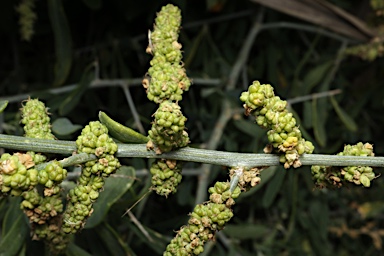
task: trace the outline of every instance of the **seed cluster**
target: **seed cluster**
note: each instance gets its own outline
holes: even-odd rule
[[[318,188],[331,187],[340,187],[347,182],[356,184],[357,185],[362,185],[365,187],[370,187],[371,181],[376,177],[373,171],[372,167],[366,166],[350,166],[346,167],[318,166],[312,166],[311,169],[314,180]],[[343,152],[338,153],[338,155],[351,156],[374,156],[372,144],[359,142],[355,145],[345,145]]]
[[[112,174],[120,165],[119,161],[114,155],[117,151],[117,145],[108,135],[108,130],[104,125],[97,121],[95,122],[91,122],[83,129],[81,134],[76,141],[78,152],[84,153],[95,154],[98,158],[98,160],[90,161],[86,163],[78,180],[77,186],[69,191],[68,198],[67,208],[64,214],[64,221],[62,229],[65,233],[75,233],[85,225],[86,219],[93,213],[93,204],[99,196],[99,192],[102,190],[104,183],[104,178]]]
[[[229,182],[216,182],[214,187],[209,188],[210,197],[210,201],[204,204],[198,204],[190,215],[190,218],[187,225],[183,227],[178,231],[176,236],[171,241],[163,255],[165,256],[178,255],[198,255],[204,251],[204,244],[209,240],[213,240],[216,232],[224,228],[225,224],[233,217],[231,206],[235,204],[234,199],[240,195],[240,188],[236,186],[235,191],[231,192]]]
[[[284,153],[280,159],[286,169],[292,166],[296,168],[301,166],[299,156],[305,153],[309,154],[313,152],[314,148],[313,144],[302,137],[301,132],[297,125],[292,113],[288,112],[287,107],[287,102],[274,95],[274,91],[272,86],[268,84],[260,84],[259,81],[254,81],[247,91],[241,94],[240,100],[244,102],[244,106],[246,115],[252,114],[256,119],[256,123],[263,128],[268,129],[267,135],[269,141],[275,150]]]
[[[21,110],[22,114],[22,118],[21,122],[24,126],[25,136],[30,138],[51,139],[55,138],[51,132],[50,118],[49,118],[47,109],[43,103],[37,99],[28,99],[24,105]]]

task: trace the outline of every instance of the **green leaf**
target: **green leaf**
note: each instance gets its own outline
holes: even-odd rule
[[[69,135],[73,133],[82,128],[82,126],[80,125],[75,125],[67,118],[57,118],[52,124],[52,131],[57,135]]]
[[[310,101],[305,101],[303,105],[303,119],[302,123],[305,128],[308,129],[312,128],[313,127],[312,122],[312,106]]]
[[[356,123],[349,114],[344,111],[340,106],[336,100],[332,95],[330,98],[330,99],[333,106],[337,114],[340,119],[344,124],[348,130],[353,131],[357,131],[358,127]]]
[[[84,250],[81,247],[77,246],[72,240],[72,242],[68,244],[66,251],[66,255],[69,256],[92,256],[88,252]]]
[[[303,94],[308,94],[312,89],[314,87],[322,82],[326,76],[333,64],[333,62],[332,61],[328,61],[326,62],[321,64],[317,66],[308,72],[308,74],[304,77],[303,81],[304,85]]]
[[[92,63],[86,67],[82,76],[77,86],[63,101],[60,105],[59,110],[59,114],[63,116],[68,114],[68,113],[74,109],[80,100],[84,92],[86,91],[94,77],[94,73],[93,70],[94,64]]]
[[[325,130],[325,124],[323,120],[319,118],[319,111],[323,111],[324,110],[319,110],[317,104],[317,99],[313,99],[312,104],[312,124],[313,122],[314,135],[316,140],[321,147],[324,147],[326,144],[327,136]]]
[[[0,113],[2,113],[4,111],[8,104],[8,101],[6,100],[0,100]]]
[[[89,8],[95,10],[96,10],[100,9],[102,4],[101,0],[83,0],[84,4]]]
[[[328,206],[321,202],[314,200],[315,201],[311,201],[309,208],[312,221],[313,224],[316,225],[316,228],[312,227],[311,229],[316,229],[317,233],[325,240],[326,240],[327,232],[327,228],[329,220],[329,215]]]
[[[72,53],[71,36],[69,27],[68,23],[63,7],[61,0],[48,0],[48,10],[51,23],[54,35],[55,43],[56,61],[54,69],[55,77],[53,85],[57,87],[58,86],[63,84],[67,78],[69,74],[71,68],[72,62]]]
[[[94,205],[94,212],[88,220],[84,228],[92,228],[98,225],[104,218],[110,208],[121,196],[125,194],[132,185],[135,179],[135,170],[133,167],[123,166],[116,171],[116,174],[106,179],[104,187],[104,191],[102,192]]]
[[[261,128],[258,127],[257,124],[241,119],[237,120],[234,120],[233,122],[236,127],[237,128],[244,133],[256,138],[260,138],[262,134],[263,135],[264,135]]]
[[[109,251],[108,255],[128,255],[129,250],[126,244],[122,240],[119,236],[117,232],[108,224],[106,223],[101,224],[103,225],[99,225],[97,229],[95,229],[98,235],[103,242],[105,248]]]
[[[227,236],[238,239],[256,239],[261,238],[270,233],[271,229],[266,226],[262,225],[252,224],[241,224],[237,225],[231,224],[227,224],[224,230],[223,231]]]
[[[286,170],[281,167],[280,167],[275,174],[272,179],[269,183],[264,195],[263,198],[262,204],[264,208],[269,208],[275,199],[283,183],[285,175],[286,175]]]
[[[24,245],[23,241],[25,240],[28,233],[28,227],[25,218],[24,214],[20,208],[20,198],[11,198],[10,201],[10,206],[8,209],[3,222],[2,238],[0,242],[0,255],[15,255],[21,250]]]

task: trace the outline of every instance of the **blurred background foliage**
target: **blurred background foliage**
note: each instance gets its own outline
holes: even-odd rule
[[[365,1],[351,0],[282,1],[242,0],[235,1],[217,0],[196,1],[52,0],[2,0],[0,4],[0,43],[2,51],[0,62],[0,97],[11,101],[1,118],[1,133],[23,135],[18,111],[22,100],[30,96],[43,100],[50,109],[55,135],[61,139],[75,140],[81,126],[97,118],[98,111],[103,110],[116,120],[136,129],[142,129],[132,113],[137,113],[144,129],[148,130],[156,105],[148,101],[140,82],[149,66],[150,56],[145,53],[148,29],[152,29],[155,14],[165,4],[172,2],[182,9],[183,23],[179,41],[183,44],[185,68],[195,83],[180,104],[188,120],[187,125],[193,147],[206,147],[213,136],[225,101],[234,109],[217,142],[217,150],[260,153],[267,142],[265,132],[241,114],[239,95],[256,79],[274,86],[277,95],[289,100],[306,138],[314,142],[317,153],[335,154],[342,150],[344,144],[353,144],[361,141],[373,143],[377,155],[384,154],[383,115],[384,102],[383,69],[381,27],[383,23],[384,2],[380,0]],[[383,255],[384,221],[384,182],[382,178],[375,179],[370,189],[350,186],[335,190],[319,190],[314,188],[309,167],[303,167],[296,170],[270,168],[263,172],[261,184],[237,200],[232,221],[205,249],[204,255]],[[186,223],[189,213],[197,203],[208,199],[197,195],[206,193],[207,187],[199,185],[200,179],[207,179],[208,186],[217,180],[228,180],[227,169],[219,166],[212,167],[208,175],[204,174],[200,164],[190,163],[185,165],[183,181],[176,194],[166,199],[152,193],[133,206],[148,190],[151,182],[147,172],[150,161],[140,159],[123,159],[123,164],[136,168],[132,175],[136,177],[102,203],[96,221],[90,221],[68,249],[68,255],[160,255],[177,230]],[[27,219],[22,215],[17,198],[0,198],[0,249],[6,248],[6,255],[41,255],[44,250],[43,243],[30,240]],[[234,69],[249,32],[257,20],[259,28],[256,38],[239,71],[234,88],[226,88]],[[317,93],[325,93],[326,97],[316,98]],[[134,107],[128,105],[131,96]],[[131,211],[122,217],[125,211],[132,207]],[[65,90],[71,85],[73,90]]]

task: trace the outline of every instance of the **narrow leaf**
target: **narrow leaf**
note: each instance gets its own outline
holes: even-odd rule
[[[71,36],[69,27],[68,23],[63,7],[61,0],[48,0],[48,10],[51,23],[54,35],[55,43],[56,62],[54,69],[55,77],[53,85],[56,86],[62,85],[68,77],[71,68],[72,62],[72,55]]]
[[[96,230],[97,233],[100,238],[103,242],[105,248],[108,249],[109,253],[108,255],[127,255],[128,250],[127,246],[122,240],[119,236],[117,232],[108,224],[106,223],[101,224]]]
[[[3,234],[2,238],[0,242],[0,255],[16,255],[21,249],[25,244],[22,242],[14,242],[17,241],[24,241],[27,235],[28,231],[28,227],[23,213],[20,208],[20,200],[10,200],[10,206],[7,212],[3,222]]]
[[[312,120],[314,132],[314,135],[316,140],[321,147],[324,147],[326,143],[327,138],[325,130],[325,125],[324,121],[319,118],[319,110],[317,105],[317,101],[315,98],[312,102]]]
[[[4,111],[8,104],[8,101],[6,100],[0,100],[0,113],[2,113]]]
[[[84,92],[86,91],[90,84],[93,79],[94,74],[93,71],[93,67],[94,67],[93,63],[89,65],[88,65],[85,70],[77,86],[63,101],[60,105],[59,110],[60,115],[64,116],[74,109],[80,100]]]
[[[66,251],[66,256],[92,256],[88,252],[83,249],[75,244],[76,243],[72,242],[68,244]]]
[[[94,212],[88,220],[84,228],[92,228],[98,225],[104,218],[111,206],[126,193],[133,183],[135,178],[135,169],[132,167],[122,166],[115,174],[107,179],[104,186],[104,191],[102,192],[94,205]]]
[[[249,224],[240,224],[238,225],[228,224],[223,231],[227,236],[238,239],[257,239],[263,237],[269,233],[272,231],[265,225]]]
[[[330,98],[330,99],[333,106],[338,116],[348,130],[353,131],[357,131],[358,127],[356,123],[349,114],[342,109],[336,100],[332,95]]]
[[[57,118],[52,124],[52,130],[54,134],[59,135],[69,135],[73,133],[82,128],[82,126],[80,125],[75,125],[67,118]]]
[[[285,175],[286,175],[286,170],[280,167],[277,171],[272,179],[269,183],[264,195],[262,203],[264,208],[269,208],[272,204],[276,197],[283,183]]]
[[[326,62],[321,64],[317,66],[308,72],[308,74],[303,78],[304,88],[305,88],[302,93],[304,94],[308,94],[311,90],[314,87],[318,85],[323,81],[333,64],[333,62],[332,61],[328,61]]]
[[[83,0],[84,4],[86,4],[88,8],[95,10],[96,10],[100,9],[102,4],[101,0]]]

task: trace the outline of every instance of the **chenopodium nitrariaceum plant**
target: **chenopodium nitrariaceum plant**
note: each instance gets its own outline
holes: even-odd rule
[[[216,232],[224,228],[225,224],[234,216],[231,208],[235,203],[234,199],[238,197],[241,192],[240,187],[236,186],[233,192],[231,191],[229,182],[216,182],[213,187],[209,188],[210,198],[208,202],[202,204],[198,204],[190,215],[188,222],[188,225],[182,227],[168,245],[163,255],[165,256],[178,255],[200,255],[204,250],[204,245],[208,240],[213,240]]]
[[[246,115],[251,115],[255,116],[257,124],[263,128],[268,130],[267,134],[269,142],[277,152],[281,153],[280,162],[284,163],[285,168],[292,166],[296,168],[301,166],[299,156],[305,153],[309,154],[313,152],[314,148],[313,144],[303,138],[300,130],[292,113],[287,110],[287,102],[274,95],[274,91],[272,86],[268,84],[262,84],[258,81],[254,81],[247,91],[242,93],[240,99],[244,104],[245,111]],[[268,152],[271,150],[266,150],[264,151]]]
[[[185,125],[186,119],[182,112],[178,103],[182,98],[183,91],[188,90],[191,83],[187,76],[182,64],[181,44],[177,42],[181,21],[181,14],[180,9],[175,6],[168,4],[161,9],[155,20],[154,30],[149,33],[149,45],[147,49],[147,53],[152,54],[153,58],[150,63],[151,66],[148,71],[147,77],[143,79],[143,85],[146,90],[148,99],[157,103],[159,107],[154,115],[155,118],[152,124],[151,130],[148,132],[150,140],[148,144],[148,149],[154,149],[157,154],[168,152],[175,149],[187,146],[189,142],[188,134],[185,130]],[[150,169],[152,176],[152,189],[161,195],[166,196],[177,191],[177,186],[181,180],[181,172],[182,166],[180,162],[161,159],[154,161]]]
[[[75,233],[85,225],[86,219],[93,213],[93,204],[99,196],[104,184],[104,179],[116,171],[121,166],[118,160],[114,155],[117,151],[117,145],[108,134],[108,130],[104,125],[97,121],[94,122],[91,122],[82,130],[81,135],[77,138],[76,143],[79,153],[95,154],[97,156],[97,160],[87,162],[83,168],[76,187],[70,190],[68,194],[68,200],[67,207],[64,213],[62,230],[66,233]]]
[[[331,187],[336,187],[338,188],[347,183],[352,183],[358,185],[362,185],[365,187],[370,187],[371,181],[376,177],[373,171],[372,167],[366,166],[350,166],[344,167],[322,166],[312,166],[311,169],[312,173],[316,186],[320,188]],[[374,156],[372,144],[359,142],[355,145],[345,145],[343,152],[338,153],[338,155],[351,156],[363,156],[372,157]]]

